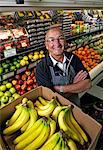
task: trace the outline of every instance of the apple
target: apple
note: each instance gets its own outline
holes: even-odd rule
[[[18,83],[16,86],[15,84],[15,88],[18,92],[21,88],[21,87]]]
[[[35,84],[33,84],[33,88],[36,88],[38,86]]]
[[[27,88],[28,92],[29,91],[33,89],[33,86],[29,85]]]
[[[1,96],[1,103],[7,103],[9,99],[7,96],[3,96],[2,98]]]
[[[30,78],[34,77],[34,73],[32,72],[30,76],[32,77]]]
[[[18,80],[18,84],[21,85],[23,84],[23,80]]]
[[[8,90],[13,94],[16,92],[16,91],[14,87],[12,87]]]
[[[32,85],[33,84],[33,80],[31,79],[26,81],[28,82],[27,83],[28,85]]]
[[[28,76],[27,80],[30,80],[31,78],[31,76]]]
[[[6,80],[1,83],[4,84],[4,85],[8,83],[8,80]]]
[[[1,92],[6,91],[6,85],[1,85],[0,87],[0,91],[3,91]]]
[[[13,97],[9,97],[9,102],[10,102],[15,99]]]
[[[24,82],[27,78],[27,75],[25,74],[23,74],[21,78]]]
[[[23,84],[21,87],[22,90],[25,90],[27,86],[26,84]]]
[[[20,97],[21,96],[17,93],[15,93],[11,96],[15,99],[16,99]]]
[[[17,84],[17,80],[12,80],[12,84],[15,85]]]
[[[11,92],[10,91],[6,91],[4,94],[4,96],[6,96],[10,97],[11,96]]]
[[[21,76],[19,74],[15,76],[15,79],[20,80],[21,78]]]
[[[26,93],[26,91],[25,90],[21,90],[20,94],[22,95]]]
[[[1,98],[4,94],[1,90],[0,92],[0,96]]]
[[[25,73],[27,76],[30,76],[31,73],[30,70],[26,70]]]
[[[12,86],[12,83],[8,82],[6,85],[6,86],[9,90]]]

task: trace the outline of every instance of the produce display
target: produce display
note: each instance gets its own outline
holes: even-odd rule
[[[7,120],[5,125],[6,125],[3,129],[3,133],[4,139],[7,135],[8,137],[12,135],[12,149],[19,150],[21,149],[26,150],[38,149],[42,150],[51,149],[49,150],[55,149],[53,150],[60,149],[66,149],[68,150],[72,148],[75,150],[80,149],[78,150],[83,150],[88,148],[90,141],[89,136],[77,121],[73,113],[73,110],[74,106],[72,105],[64,106],[59,103],[55,97],[50,100],[47,100],[40,96],[39,96],[35,102],[34,103],[30,100],[25,97],[22,100],[22,102],[15,106],[15,110],[11,117]]]
[[[100,54],[93,49],[94,48],[89,48],[88,44],[87,46],[78,48],[76,51],[73,52],[79,57],[83,64],[85,66],[88,71],[89,71],[99,64],[101,60],[101,58]]]
[[[7,104],[14,100],[15,100],[21,96],[17,93],[17,92],[15,88],[14,88],[12,83],[7,80],[6,80],[2,82],[0,86],[0,108],[5,106]]]
[[[8,73],[12,71],[18,70],[19,69],[23,67],[23,66],[27,66],[27,65],[40,59],[44,57],[45,57],[44,52],[45,51],[40,50],[42,51],[38,51],[30,52],[30,53],[17,56],[11,59],[9,58],[1,62],[0,69],[0,75]]]
[[[17,91],[17,94],[18,92],[21,96],[22,95],[27,92],[37,87],[38,86],[36,81],[35,74],[35,68],[31,69],[33,70],[27,69],[24,73],[15,75],[15,77],[11,79],[11,81],[13,85]]]

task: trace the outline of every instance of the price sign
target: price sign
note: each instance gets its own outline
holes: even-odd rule
[[[16,49],[15,48],[11,48],[13,49],[4,50],[4,56],[5,58],[10,57],[16,55]]]
[[[11,73],[8,73],[4,75],[3,76],[3,80],[4,80],[13,76],[14,76],[14,72],[9,72]]]
[[[29,64],[28,68],[30,69],[36,66],[37,63],[35,62],[30,64]]]
[[[17,70],[17,74],[24,72],[26,70],[26,66]]]

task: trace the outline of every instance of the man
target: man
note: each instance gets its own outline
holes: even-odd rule
[[[78,93],[82,92],[90,88],[91,86],[91,82],[90,77],[87,71],[84,67],[82,63],[79,58],[75,55],[69,52],[65,52],[64,50],[65,46],[65,40],[62,32],[59,27],[51,27],[47,32],[45,38],[45,45],[48,52],[47,56],[41,60],[38,64],[36,68],[36,77],[38,85],[46,86],[47,87],[58,92],[71,101],[77,105],[80,106],[80,101],[78,95]]]

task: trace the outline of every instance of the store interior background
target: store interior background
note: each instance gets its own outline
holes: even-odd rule
[[[0,84],[2,85],[3,81],[7,80],[11,81],[16,79],[14,76],[21,74],[23,75],[27,69],[31,70],[36,67],[37,62],[43,57],[45,57],[46,50],[44,44],[44,40],[45,34],[50,25],[54,25],[54,24],[58,25],[62,29],[67,40],[66,49],[68,51],[72,51],[78,55],[88,70],[90,74],[92,81],[92,88],[89,90],[80,94],[81,102],[83,111],[88,114],[100,123],[103,124],[103,8],[103,3],[101,0],[88,2],[78,1],[75,5],[74,1],[69,1],[69,5],[67,0],[63,2],[59,0],[56,4],[52,1],[34,1],[36,2],[30,1],[24,1],[24,4],[17,5],[14,0],[10,1],[11,2],[5,1],[0,1],[0,61],[0,72],[1,70],[0,77]],[[37,87],[36,80],[31,87],[29,86],[28,90],[23,90],[22,93],[19,87],[15,89],[21,95],[30,90]],[[103,132],[102,132],[96,148],[96,150],[101,150],[103,147],[101,144],[103,140]],[[90,50],[98,52],[99,57],[95,55],[98,53],[91,55],[91,53],[87,59],[85,55],[88,50]],[[14,62],[18,59],[18,65]],[[12,30],[16,28],[18,30]],[[3,47],[1,46],[6,45]]]

